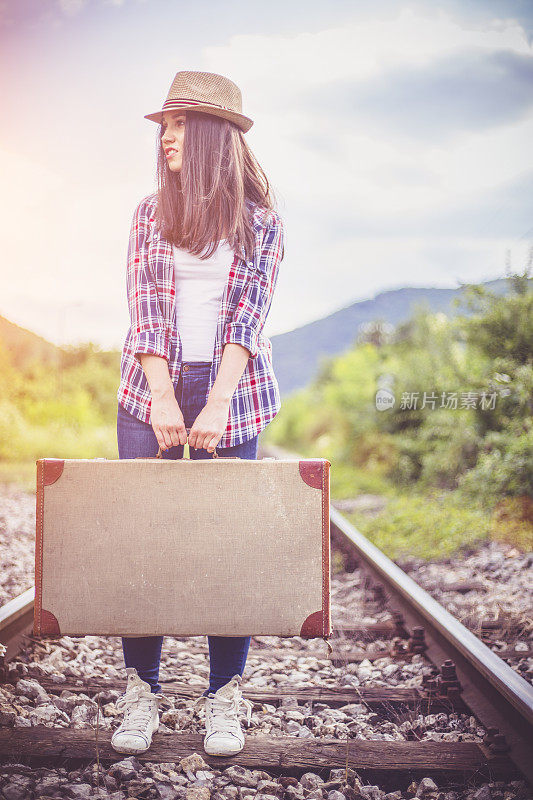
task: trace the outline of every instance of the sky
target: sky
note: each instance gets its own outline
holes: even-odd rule
[[[288,331],[384,290],[407,286],[448,287],[505,276],[507,253],[515,271],[523,271],[533,240],[533,4],[528,0],[369,1],[257,0],[194,0],[0,0],[0,238],[0,314],[57,344],[95,343],[104,348],[121,348],[129,325],[126,291],[126,253],[132,214],[140,199],[156,190],[156,125],[143,115],[160,110],[174,77],[179,70],[202,70],[226,75],[241,88],[244,113],[255,121],[245,137],[271,182],[285,227],[285,254],[265,331],[267,337]]]

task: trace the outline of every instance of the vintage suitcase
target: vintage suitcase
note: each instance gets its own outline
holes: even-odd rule
[[[169,460],[156,457],[128,459],[67,459],[45,458],[37,460],[34,635],[42,637],[97,635],[127,636],[262,635],[329,637],[332,633],[330,607],[329,463],[328,459],[257,459],[226,458]]]

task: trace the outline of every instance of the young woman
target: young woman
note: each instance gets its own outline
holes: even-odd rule
[[[232,81],[216,73],[178,71],[161,110],[145,117],[158,123],[158,191],[142,199],[134,212],[127,257],[127,293],[131,322],[122,351],[120,384],[118,390],[117,434],[119,458],[154,457],[181,459],[187,442],[191,459],[222,457],[257,458],[258,435],[281,409],[278,383],[273,371],[271,341],[261,333],[269,311],[284,250],[283,224],[273,204],[269,183],[242,135],[254,124],[242,112],[241,91]],[[251,637],[209,637],[210,674],[208,690],[194,702],[205,706],[204,750],[211,755],[229,755],[243,750],[244,736],[238,717],[240,704],[245,704],[249,724],[252,703],[242,698],[240,686]],[[146,751],[159,724],[160,699],[159,668],[163,636],[121,638],[128,681],[126,691],[117,701],[117,707],[124,710],[124,719],[112,736],[112,745],[118,752],[137,753]]]

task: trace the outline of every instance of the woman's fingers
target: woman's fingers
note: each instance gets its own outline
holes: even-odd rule
[[[172,441],[169,432],[166,432],[164,428],[155,429],[156,437],[158,441],[159,446],[164,450],[169,449],[172,445]]]
[[[159,446],[165,450],[173,446],[186,444],[187,440],[187,434],[184,422],[183,421],[172,425],[154,425],[153,427]]]
[[[218,441],[216,431],[211,430],[209,431],[203,431],[193,427],[189,435],[189,446],[191,446],[195,449],[207,449],[208,446],[214,438]]]
[[[200,412],[194,422],[189,435],[189,445],[197,449],[205,449],[212,453],[223,435],[227,425],[229,410],[229,403],[225,402],[212,401],[208,401],[204,407]]]
[[[213,453],[221,437],[217,436],[214,436],[206,442],[205,448],[208,452]]]
[[[174,446],[187,444],[187,432],[185,426],[183,415],[175,397],[167,398],[162,399],[152,398],[151,421],[154,432],[160,448],[166,450]]]
[[[175,426],[171,430],[171,436],[173,444],[178,445],[185,445],[187,441],[187,433],[183,419],[180,424]]]

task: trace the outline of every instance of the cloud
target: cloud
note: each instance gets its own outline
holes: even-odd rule
[[[381,236],[384,240],[399,237],[426,237],[428,242],[434,237],[440,243],[443,239],[456,237],[473,239],[516,238],[531,228],[533,215],[533,170],[526,169],[523,173],[501,183],[489,190],[475,186],[459,195],[455,200],[421,207],[416,213],[397,213],[384,205],[379,215],[371,208],[367,212],[362,208],[339,206],[336,214],[331,214],[324,222],[325,234],[329,239],[352,240],[356,237],[366,237]],[[412,181],[409,177],[409,170],[404,167],[396,177],[405,187],[406,198],[409,198],[409,188],[418,184],[432,186],[430,175],[414,167]]]
[[[299,94],[297,101],[301,109],[320,106],[321,112],[332,116],[334,122],[345,127],[363,128],[368,132],[394,134],[424,141],[445,141],[464,131],[473,131],[511,123],[523,118],[533,105],[533,56],[507,51],[484,52],[478,49],[473,51],[463,51],[439,60],[421,69],[412,67],[392,70],[364,83],[352,80],[336,81],[329,86],[327,91],[316,89]]]
[[[432,69],[434,64],[468,53],[493,53],[504,51],[530,56],[531,52],[524,29],[513,19],[492,19],[473,26],[458,17],[453,18],[443,7],[433,10],[427,7],[404,7],[393,13],[357,18],[353,15],[341,26],[293,34],[263,35],[239,34],[232,36],[226,44],[205,47],[203,51],[210,69],[238,76],[243,86],[245,100],[268,112],[276,111],[291,112],[296,101],[301,109],[300,95],[322,102],[328,99],[331,88],[346,82],[350,86],[364,88],[383,77],[387,81],[396,72],[416,75]],[[308,110],[317,110],[314,104]]]
[[[515,239],[531,229],[533,222],[533,170],[527,169],[518,175],[497,185],[488,191],[484,189],[471,192],[468,196],[425,221],[421,221],[427,232],[437,231],[442,234],[452,236],[466,236],[482,238],[507,237]]]

